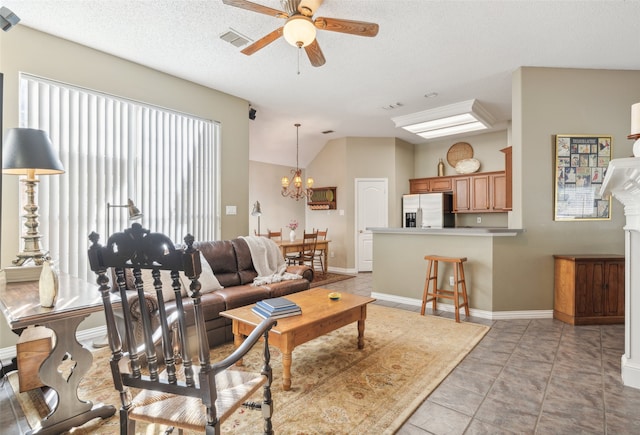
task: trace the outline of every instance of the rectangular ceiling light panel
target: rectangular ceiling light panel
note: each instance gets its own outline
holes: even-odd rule
[[[475,99],[467,101],[398,117],[392,118],[397,127],[403,128],[426,139],[441,137],[484,129],[490,128],[494,121],[493,117]]]

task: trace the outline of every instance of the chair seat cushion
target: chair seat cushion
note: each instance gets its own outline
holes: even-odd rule
[[[129,415],[132,419],[149,423],[161,424],[189,430],[202,431],[206,424],[206,415],[205,408],[200,398],[186,397],[163,392],[146,390],[139,393],[133,400],[134,406]],[[216,376],[217,393],[216,406],[218,419],[222,422],[227,418],[244,402],[260,388],[266,381],[266,377],[255,373],[243,372],[236,370],[224,370]]]

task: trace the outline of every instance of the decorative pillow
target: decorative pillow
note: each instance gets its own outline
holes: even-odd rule
[[[200,258],[202,270],[200,275],[199,280],[201,284],[201,293],[204,294],[212,292],[216,290],[222,289],[223,287],[219,282],[209,264],[202,253],[200,251]],[[190,285],[191,281],[181,272],[181,278],[183,289],[188,289]]]
[[[215,276],[209,264],[201,252],[200,255],[202,270],[199,280],[201,284],[201,289],[203,294],[215,291],[223,288]],[[163,284],[162,292],[164,301],[168,302],[175,299],[175,295],[171,286],[171,272],[167,270],[160,270],[160,278]],[[152,270],[143,269],[142,272],[143,288],[146,293],[155,294],[155,289],[153,283]],[[183,272],[180,272],[180,280],[182,287],[181,292],[182,296],[187,296],[187,291],[189,288],[191,281],[185,276]]]
[[[160,270],[160,279],[163,283],[162,290],[163,298],[165,302],[171,301],[175,299],[175,295],[172,287],[171,286],[172,281],[171,278],[171,272],[167,270]],[[141,272],[141,276],[143,281],[143,286],[144,292],[149,293],[155,295],[155,289],[153,283],[152,271],[144,268]],[[186,293],[183,284],[181,294],[185,297]]]

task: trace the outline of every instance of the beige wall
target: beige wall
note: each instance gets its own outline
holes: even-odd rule
[[[553,140],[554,134],[604,134],[613,136],[613,158],[630,156],[632,143],[626,139],[630,126],[630,106],[640,98],[640,71],[589,70],[541,68],[522,68],[513,75],[513,112],[512,131],[514,170],[514,212],[518,213],[526,232],[521,237],[497,239],[494,249],[494,277],[493,310],[518,310],[551,309],[553,305],[553,254],[592,253],[624,254],[624,233],[622,229],[625,221],[622,206],[616,201],[612,201],[612,217],[611,221],[557,222],[553,220],[554,177]]]
[[[248,233],[248,226],[250,214],[248,188],[249,153],[248,102],[244,100],[158,72],[131,62],[33,30],[24,26],[17,26],[10,32],[0,32],[0,71],[4,73],[4,107],[3,120],[5,129],[18,127],[18,73],[22,71],[52,79],[169,108],[220,122],[222,145],[221,153],[222,185],[221,205],[223,211],[226,205],[237,205],[239,214],[232,216],[221,215],[221,238],[225,239]],[[2,217],[0,261],[2,266],[8,265],[20,248],[19,231],[21,224],[18,208],[18,176],[3,176],[2,190]],[[0,349],[15,343],[15,335],[9,333],[5,322],[0,322]],[[85,329],[102,323],[101,317],[94,315],[82,324]]]
[[[480,160],[479,172],[499,171],[504,170],[504,154],[499,150],[509,146],[507,129],[499,131],[475,134],[461,139],[443,139],[415,145],[415,178],[432,177],[437,176],[437,165],[440,158],[442,159],[445,165],[445,175],[451,176],[458,175],[454,168],[447,162],[447,153],[450,147],[458,142],[467,142],[473,147],[473,158]]]
[[[287,226],[292,219],[298,220],[299,225],[296,236],[301,236],[306,228],[305,223],[306,199],[297,200],[282,196],[280,181],[283,176],[290,176],[291,167],[258,162],[250,160],[249,183],[250,188],[249,199],[250,205],[249,210],[250,214],[256,201],[260,202],[263,214],[260,218],[260,230],[262,234],[266,234],[268,229],[275,231],[282,229],[283,237],[287,238],[289,230]],[[249,233],[253,235],[258,222],[256,217],[250,215]]]

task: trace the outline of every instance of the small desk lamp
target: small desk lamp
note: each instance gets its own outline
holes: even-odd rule
[[[26,128],[14,128],[8,130],[3,148],[3,174],[26,175],[26,178],[20,178],[25,185],[27,201],[24,207],[27,231],[22,237],[24,241],[24,249],[12,263],[17,266],[24,264],[28,259],[32,259],[36,265],[41,265],[47,258],[40,248],[39,242],[40,236],[38,232],[38,207],[35,203],[36,186],[39,181],[35,175],[48,175],[65,173],[64,168],[59,158],[55,155],[53,145],[47,134],[42,130]]]
[[[128,199],[127,204],[121,205],[113,205],[107,202],[107,214],[106,221],[107,225],[106,240],[110,235],[110,208],[122,208],[126,207],[128,210],[129,220],[136,220],[142,218],[143,215],[131,199]]]
[[[256,201],[253,207],[253,209],[251,215],[253,216],[257,216],[258,220],[258,226],[257,231],[259,237],[260,235],[260,217],[262,213],[261,212],[261,207],[259,201]]]

